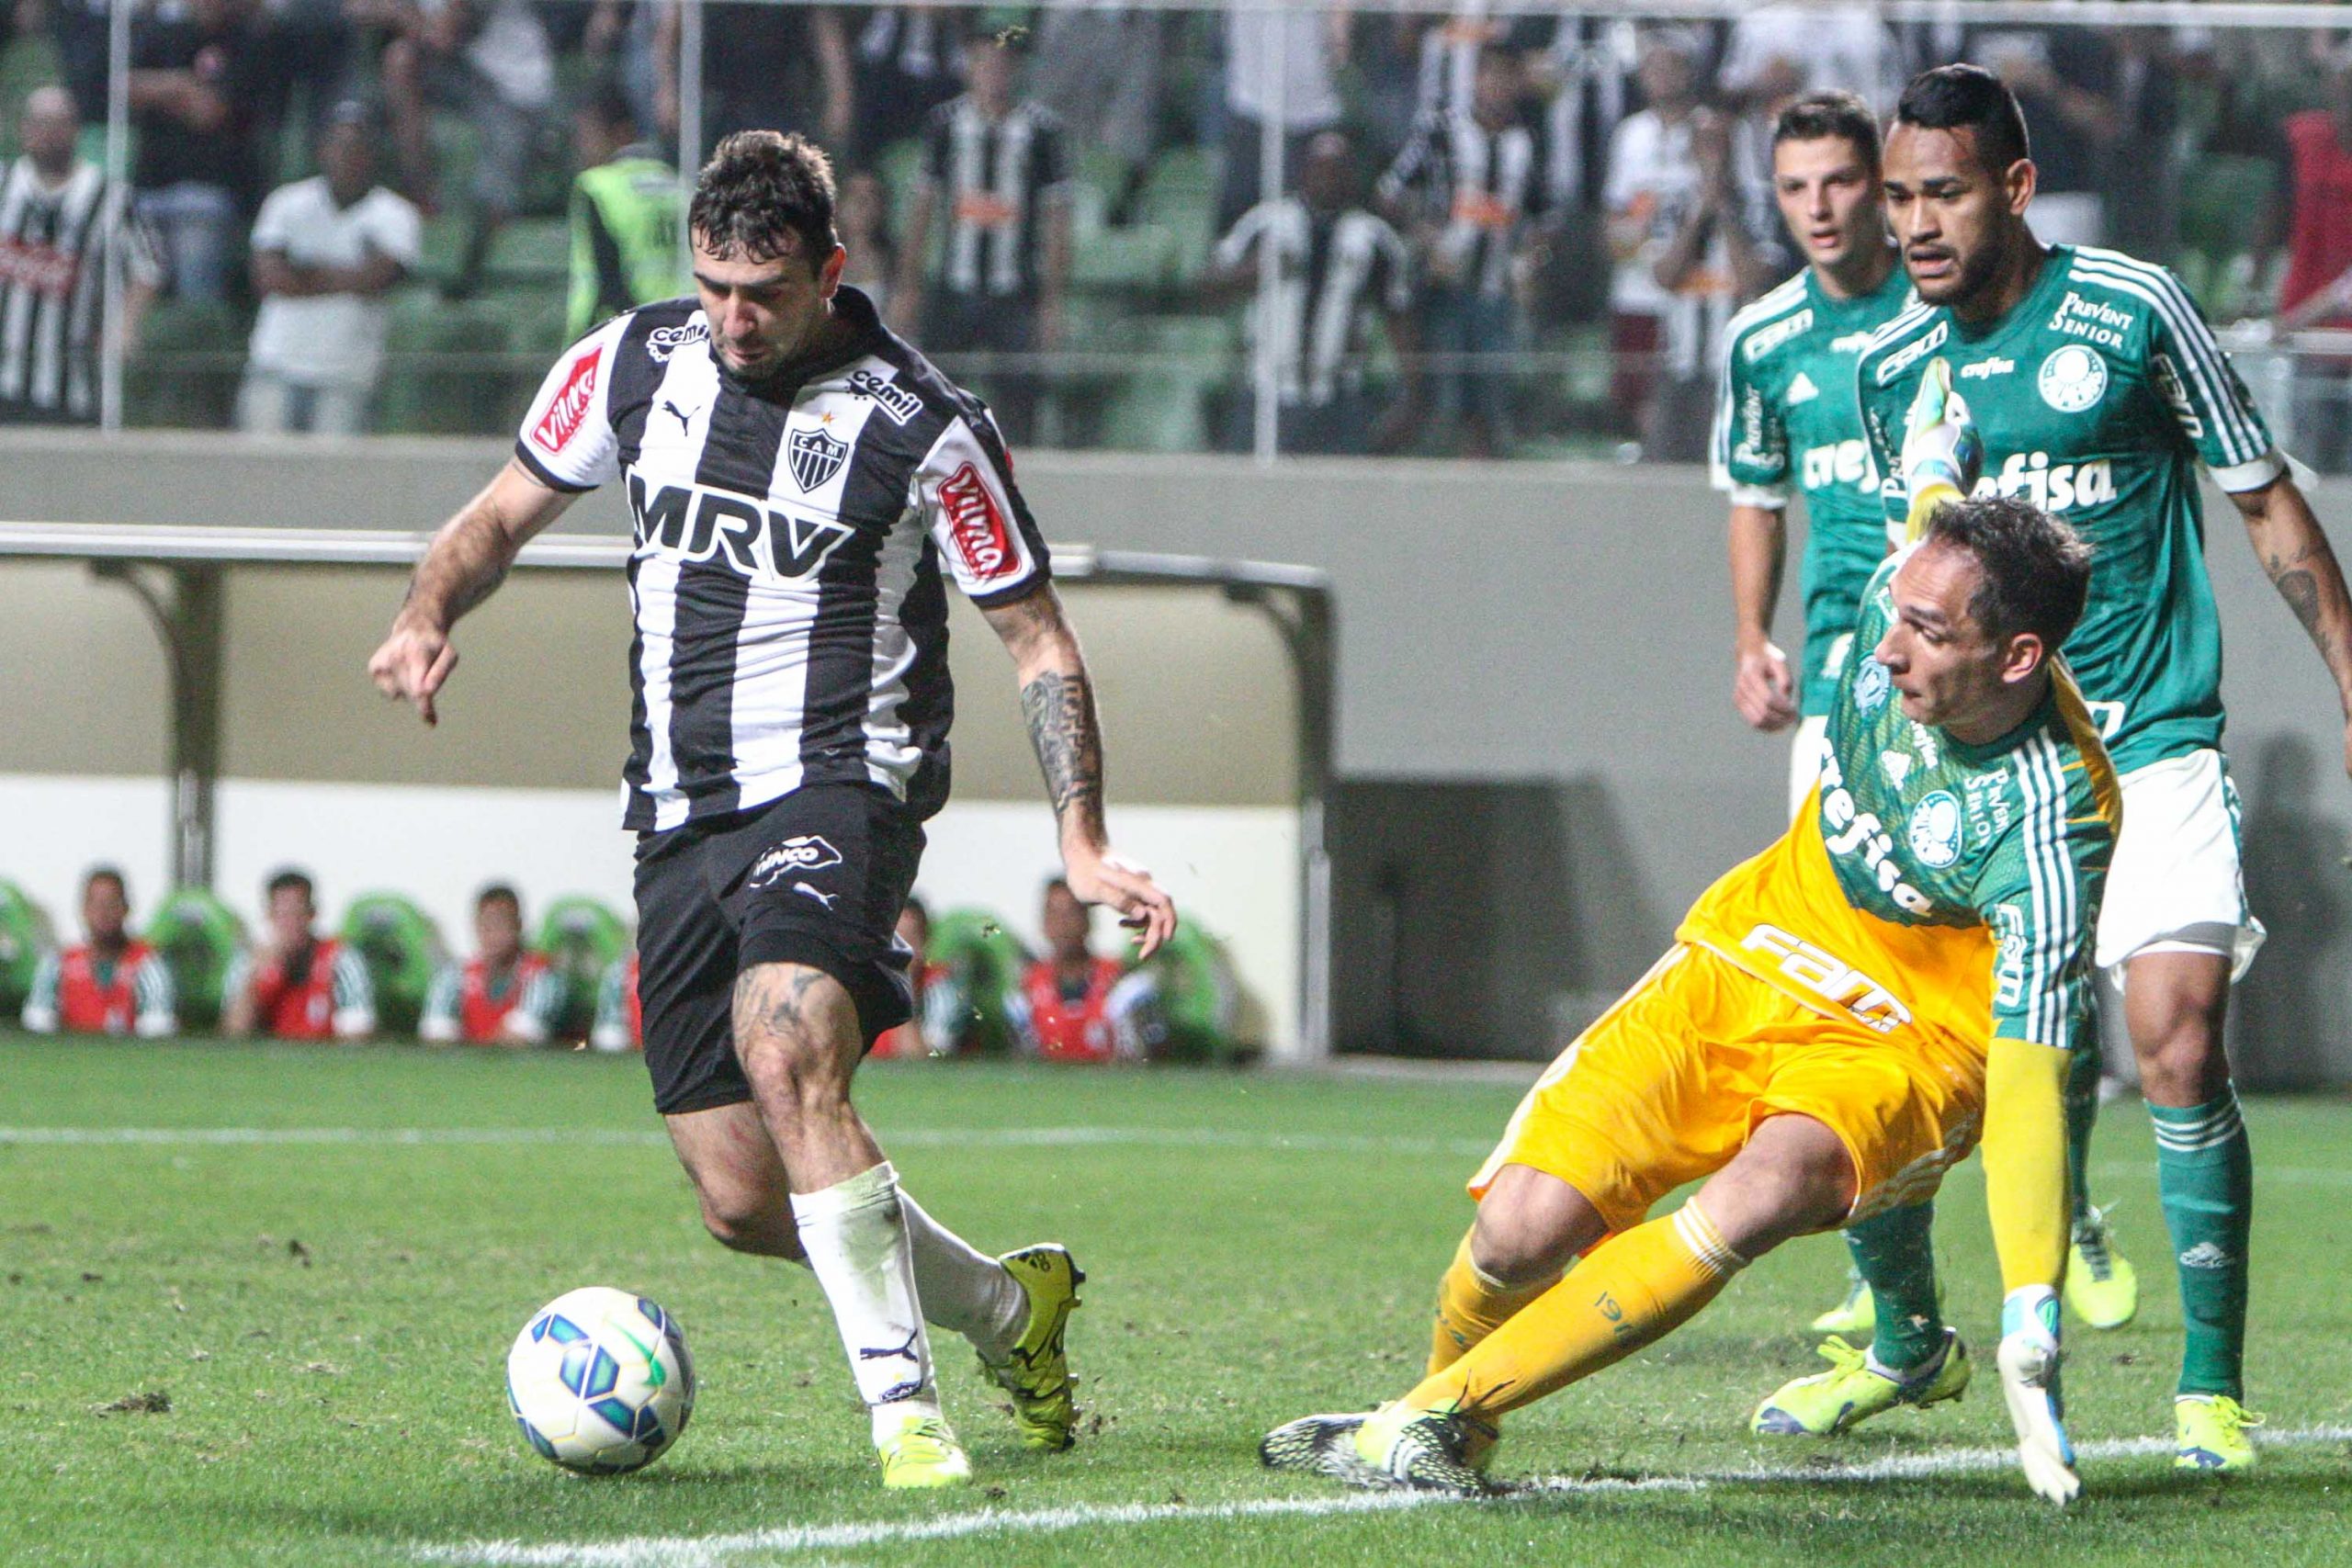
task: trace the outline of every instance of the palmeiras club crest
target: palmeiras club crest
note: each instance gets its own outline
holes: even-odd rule
[[[796,482],[804,492],[820,489],[839,471],[849,452],[848,445],[831,436],[820,427],[791,433],[786,443],[790,471]]]

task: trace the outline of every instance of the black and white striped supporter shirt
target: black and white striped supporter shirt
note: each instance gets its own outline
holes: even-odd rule
[[[127,283],[152,288],[162,282],[163,271],[154,241],[96,164],[78,162],[63,183],[53,187],[41,178],[29,157],[18,157],[0,179],[0,419],[87,423],[98,420],[100,393],[99,350],[110,248],[121,249]]]
[[[947,796],[952,708],[943,558],[964,592],[983,607],[1019,597],[1049,576],[1048,557],[990,414],[884,326],[863,292],[843,287],[834,307],[858,335],[847,358],[802,380],[746,384],[724,369],[710,349],[707,319],[693,299],[648,305],[610,321],[563,355],[535,398],[516,442],[520,462],[549,486],[580,492],[622,476],[634,522],[631,753],[625,771],[625,825],[652,830],[768,803],[805,784],[872,781],[928,817]]]

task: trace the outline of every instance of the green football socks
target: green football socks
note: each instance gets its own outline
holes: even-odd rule
[[[2177,1262],[2183,1308],[2186,1344],[2178,1393],[2243,1398],[2243,1363],[2253,1180],[2250,1145],[2233,1089],[2226,1089],[2221,1097],[2199,1106],[2183,1109],[2149,1105],[2158,1146],[2158,1184],[2162,1208]]]
[[[1923,1365],[1943,1347],[1943,1326],[1939,1307],[1931,1235],[1933,1200],[1887,1211],[1847,1228],[1844,1234],[1856,1268],[1871,1288],[1877,1311],[1871,1353],[1878,1365],[1889,1371],[1905,1371]]]

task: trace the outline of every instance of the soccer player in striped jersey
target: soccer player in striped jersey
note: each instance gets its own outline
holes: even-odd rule
[[[84,884],[83,913],[85,942],[43,954],[38,964],[21,1014],[21,1025],[31,1033],[82,1032],[153,1037],[173,1034],[177,1029],[173,980],[161,954],[129,933],[127,891],[122,873],[109,865],[91,869]]]
[[[2090,1027],[2091,941],[2119,811],[2113,772],[2058,653],[2081,613],[2091,568],[2079,537],[2029,504],[1987,497],[1943,507],[1924,540],[1883,563],[1860,602],[1854,658],[1838,678],[1820,783],[1786,834],[1700,897],[1665,958],[1540,1077],[1472,1185],[1477,1218],[1441,1283],[1426,1378],[1370,1415],[1308,1416],[1267,1435],[1260,1455],[1271,1467],[1315,1471],[1359,1484],[1477,1491],[1500,1416],[1606,1368],[1690,1320],[1744,1267],[1786,1239],[1924,1201],[1983,1133],[1992,1223],[2007,1292],[1997,1364],[2030,1484],[2061,1504],[2080,1488],[2058,1406],[2058,1287],[2066,1262],[2065,1148],[2061,1102],[2066,1050]],[[1968,1381],[1966,1351],[1948,1330],[1911,1393],[1916,1402],[1951,1396]],[[1655,1205],[1689,1181],[1704,1183],[1673,1213],[1651,1218]]]
[[[2233,1472],[2254,1463],[2242,1386],[2253,1168],[2222,1044],[2229,988],[2264,934],[2244,901],[2236,797],[2222,751],[2221,629],[2204,561],[2199,465],[2233,501],[2264,568],[2321,651],[2346,712],[2352,715],[2352,597],[2324,534],[2194,302],[2166,270],[2110,251],[2039,243],[2027,222],[2036,178],[2022,116],[2006,85],[1979,68],[1953,65],[1925,73],[1905,88],[1888,142],[1885,178],[1891,222],[1920,301],[1878,333],[1858,364],[1859,397],[1894,524],[1949,496],[1951,475],[1904,469],[1933,434],[1982,440],[1984,491],[2025,497],[2078,526],[2097,552],[2090,607],[2066,653],[2120,773],[2125,821],[2098,937],[2098,963],[2120,974],[2127,1021],[2158,1145],[2158,1187],[2182,1295],[2187,1340],[2175,1404],[2177,1465]],[[2068,1295],[2087,1317],[2114,1306],[2107,1237],[2078,1226]],[[2076,1181],[2086,1154],[2096,1063],[2086,1055],[2074,1085]],[[1924,1234],[1892,1269],[1929,1267]]]
[[[831,161],[806,139],[757,130],[728,136],[701,172],[689,214],[696,296],[627,311],[565,352],[533,400],[508,466],[435,536],[370,671],[385,695],[412,701],[428,724],[456,659],[451,627],[496,587],[522,547],[584,491],[623,479],[636,523],[628,575],[636,624],[624,825],[639,831],[636,879],[644,1054],[655,1098],[714,1238],[740,1251],[807,1262],[831,1308],[888,1487],[933,1487],[967,1483],[971,1465],[941,1407],[925,1318],[965,1335],[1012,1405],[1025,1447],[1058,1451],[1076,1438],[1064,1333],[1083,1275],[1058,1245],[985,1257],[916,1205],[851,1101],[851,1079],[872,1042],[912,1015],[908,950],[893,933],[925,845],[922,824],[946,799],[954,695],[946,652],[950,575],[1008,648],[1049,793],[1069,885],[1083,902],[1114,907],[1148,955],[1174,931],[1175,907],[1148,874],[1114,852],[1104,823],[1102,745],[1087,665],[1051,581],[1050,558],[989,410],[881,324],[870,299],[842,284]]]

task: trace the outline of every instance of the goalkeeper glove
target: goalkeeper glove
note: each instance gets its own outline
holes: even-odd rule
[[[1939,506],[1965,498],[1973,489],[1982,470],[1984,446],[1962,397],[1952,389],[1950,363],[1939,357],[1930,361],[1908,414],[1901,455],[1908,502],[1905,539],[1915,541],[1923,535],[1928,519]]]

